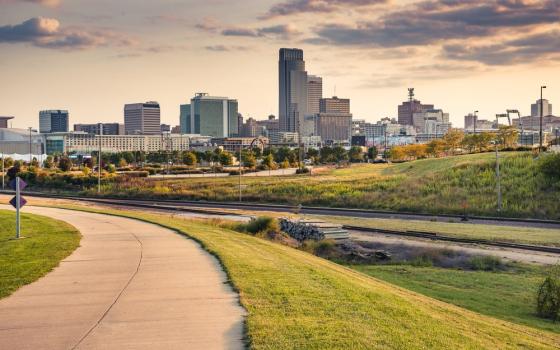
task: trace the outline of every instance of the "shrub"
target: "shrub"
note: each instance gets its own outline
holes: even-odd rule
[[[132,178],[145,178],[149,176],[149,172],[147,171],[128,171],[124,173],[121,175],[127,177]]]
[[[296,171],[296,174],[305,174],[310,173],[310,169],[306,167],[302,168],[298,168]]]
[[[539,170],[546,176],[551,179],[556,180],[560,180],[560,154],[550,154],[552,155],[547,155],[541,158],[539,162]]]
[[[539,317],[551,319],[555,322],[560,317],[560,274],[557,266],[555,267],[551,273],[545,279],[540,286],[537,293],[536,302],[537,313]]]
[[[480,256],[474,256],[469,259],[469,265],[470,269],[477,271],[495,271],[504,269],[504,264],[500,258],[498,257],[486,255],[482,255]]]
[[[278,222],[275,218],[264,216],[252,219],[248,224],[247,222],[246,228],[247,232],[254,234],[261,232],[280,232],[280,227]]]

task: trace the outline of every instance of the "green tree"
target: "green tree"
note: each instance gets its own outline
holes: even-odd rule
[[[455,154],[456,149],[460,146],[462,142],[464,137],[464,133],[462,131],[455,129],[451,129],[444,135],[443,140],[445,142],[446,150],[451,152],[451,154]]]
[[[269,155],[265,156],[262,163],[265,168],[269,170],[273,170],[277,168],[277,166],[272,155],[273,154],[267,154]]]
[[[247,154],[243,155],[243,163],[245,167],[252,169],[256,167],[257,161],[255,157],[252,152],[248,152]]]
[[[348,152],[341,146],[336,146],[331,150],[333,150],[333,154],[336,160],[336,161],[340,162],[348,160]]]
[[[361,147],[357,146],[352,146],[349,152],[348,151],[348,155],[350,162],[354,163],[363,162],[364,160],[364,154]]]
[[[192,152],[185,152],[182,159],[183,163],[189,166],[196,167],[197,163],[197,156]]]
[[[370,160],[375,160],[377,158],[378,152],[377,148],[374,146],[368,148],[368,152],[367,155]]]
[[[230,152],[224,151],[219,155],[219,161],[222,165],[223,166],[229,166],[233,165],[233,156]]]
[[[47,169],[50,169],[54,167],[54,164],[53,157],[49,155],[49,156],[45,157],[47,158],[43,161],[43,167]]]
[[[60,157],[58,164],[58,168],[63,171],[66,172],[70,171],[72,167],[72,163],[70,159],[69,158],[64,156],[65,157]]]

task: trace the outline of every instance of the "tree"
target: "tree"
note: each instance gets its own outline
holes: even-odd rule
[[[12,167],[9,168],[6,174],[10,180],[12,180],[16,178],[21,169],[21,163],[19,162],[15,162]]]
[[[247,154],[243,155],[243,163],[245,167],[252,169],[256,167],[257,162],[255,157],[252,152],[248,152]]]
[[[224,151],[219,156],[219,162],[224,166],[229,166],[233,165],[233,156],[230,152]]]
[[[282,169],[286,169],[290,167],[290,164],[287,158],[285,159],[280,164],[280,168]]]
[[[348,160],[348,152],[341,146],[336,146],[332,149],[333,153],[333,154],[337,162],[338,161],[339,162]]]
[[[446,151],[451,151],[452,154],[455,154],[456,149],[459,148],[464,137],[464,133],[462,131],[455,129],[451,129],[443,136],[443,140],[445,143],[446,147]]]
[[[505,147],[512,147],[517,143],[518,137],[518,133],[517,129],[513,126],[500,126],[498,132],[497,137],[500,143]]]
[[[328,146],[324,146],[326,147],[321,148],[320,155],[320,159],[322,163],[328,163],[335,162],[336,160],[336,156],[335,158],[334,152],[332,148]]]
[[[50,169],[54,167],[53,157],[49,155],[49,156],[45,157],[47,158],[43,161],[43,167],[47,169]]]
[[[445,142],[441,139],[434,139],[427,144],[427,154],[428,154],[434,157],[438,157],[443,153],[444,153],[446,146]]]
[[[86,166],[82,169],[82,171],[84,175],[85,176],[89,176],[91,173],[91,168],[90,168]]]
[[[269,170],[273,170],[277,168],[277,166],[272,155],[273,154],[269,154],[263,159],[263,163],[262,163],[265,168]]]
[[[129,164],[127,162],[124,158],[120,158],[118,162],[118,167],[121,168],[125,167]]]
[[[377,148],[374,146],[368,148],[368,152],[367,155],[370,160],[375,160],[377,158],[378,152]]]
[[[197,156],[192,152],[185,152],[182,160],[184,164],[189,166],[196,167],[197,163]]]
[[[66,172],[70,171],[72,167],[72,163],[70,159],[69,158],[64,156],[65,157],[60,157],[58,164],[58,168],[63,171]]]
[[[354,163],[363,162],[364,160],[364,154],[361,147],[357,146],[352,146],[349,152],[348,151],[348,155],[350,162]]]
[[[406,156],[405,150],[403,146],[396,146],[390,149],[390,158],[393,160],[404,160]]]
[[[39,165],[39,163],[36,157],[33,157],[32,161],[30,165],[34,167],[38,167]]]

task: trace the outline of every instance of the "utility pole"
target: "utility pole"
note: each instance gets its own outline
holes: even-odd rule
[[[496,164],[496,168],[497,188],[497,211],[501,213],[502,207],[502,199],[501,186],[500,169],[499,158],[498,147],[498,143],[496,139],[495,144]]]
[[[2,157],[2,190],[6,189],[5,188],[5,156],[4,152],[1,153]]]
[[[32,127],[30,127],[28,128],[29,132],[29,166],[31,166],[32,162]]]
[[[543,151],[543,89],[547,88],[545,87],[547,86],[541,86],[540,89],[540,102],[539,100],[540,106],[540,126],[539,131],[539,153]]]
[[[99,123],[99,141],[98,160],[98,194],[102,193],[101,192],[101,181],[102,161],[102,142],[103,128],[103,124]]]
[[[242,190],[241,186],[242,168],[242,156],[243,140],[240,140],[239,153],[239,160],[238,158],[239,166],[239,202],[242,202]]]

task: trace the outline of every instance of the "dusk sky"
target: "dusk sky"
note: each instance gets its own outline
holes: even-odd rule
[[[529,115],[531,105],[538,97],[540,84],[548,85],[544,96],[552,102],[555,115],[560,115],[560,0],[294,0],[191,0],[0,0],[0,115],[15,115],[14,127],[38,126],[38,111],[42,109],[69,109],[72,123],[123,121],[123,104],[153,100],[161,102],[163,123],[179,125],[179,104],[186,103],[197,91],[239,99],[239,111],[246,117],[262,119],[271,114],[278,115],[278,49],[282,47],[304,48],[307,72],[324,77],[324,96],[332,95],[336,86],[337,96],[350,98],[353,118],[374,121],[386,116],[396,117],[398,104],[407,98],[407,87],[415,87],[417,98],[450,113],[452,123],[462,128],[464,115],[475,110],[484,118],[490,118],[508,108],[516,108]]]

